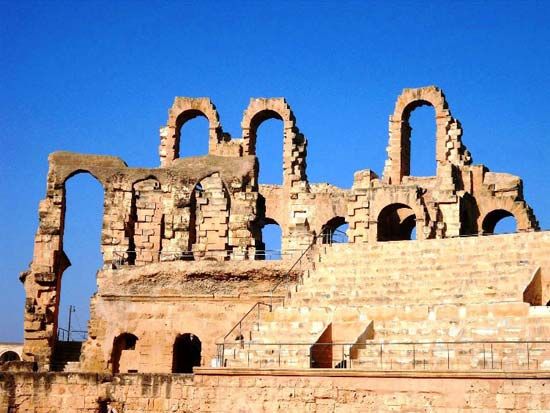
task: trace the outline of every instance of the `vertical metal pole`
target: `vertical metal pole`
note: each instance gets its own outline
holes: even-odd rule
[[[483,369],[487,368],[486,367],[486,363],[485,348],[485,344],[483,344]]]
[[[69,305],[69,309],[68,326],[68,337],[67,341],[70,341],[71,331],[71,324],[72,318],[73,306],[71,305]]]

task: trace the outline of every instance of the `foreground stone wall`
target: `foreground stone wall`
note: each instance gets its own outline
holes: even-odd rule
[[[275,371],[260,375],[251,371],[227,371],[222,373],[199,369],[195,375],[171,375],[137,374],[114,376],[90,374],[45,373],[41,374],[21,373],[0,373],[0,412],[69,412],[88,413],[107,412],[109,407],[115,408],[118,413],[159,412],[237,412],[245,413],[268,412],[444,412],[523,412],[540,413],[547,412],[550,405],[550,375],[521,374],[517,373],[493,374],[485,372],[469,375],[453,373],[445,374],[418,373],[414,374],[395,373],[382,375],[351,372],[347,374],[329,371],[311,373]]]

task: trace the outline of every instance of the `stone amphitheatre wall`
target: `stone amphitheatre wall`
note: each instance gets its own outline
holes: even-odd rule
[[[20,275],[26,291],[24,360],[38,363],[39,370],[48,370],[57,335],[61,279],[71,261],[62,248],[66,203],[66,181],[78,173],[89,173],[100,182],[104,190],[104,211],[101,244],[104,264],[99,276],[100,283],[108,278],[109,270],[124,267],[143,267],[175,261],[182,263],[211,259],[225,262],[263,259],[262,226],[275,222],[281,226],[283,251],[291,257],[308,247],[322,231],[332,231],[347,222],[349,242],[356,243],[409,239],[415,227],[417,239],[444,238],[493,232],[496,223],[503,217],[515,216],[518,231],[538,230],[536,216],[523,198],[522,181],[516,176],[491,172],[484,165],[473,165],[471,155],[462,142],[462,131],[459,121],[452,117],[445,96],[439,88],[431,87],[404,90],[390,119],[388,158],[381,178],[368,169],[356,172],[352,189],[341,189],[328,184],[310,184],[307,175],[307,139],[298,127],[296,117],[284,98],[252,99],[243,114],[241,137],[235,138],[224,132],[216,107],[208,98],[176,98],[169,111],[166,125],[160,129],[160,168],[132,168],[116,157],[58,152],[50,155],[46,194],[39,206],[39,226],[36,234],[33,259],[29,269]],[[131,317],[162,310],[162,301],[176,306],[167,323],[176,329],[181,312],[197,316],[212,304],[190,304],[186,295],[159,284],[156,302],[151,299],[94,297],[91,313],[118,314],[121,306],[132,308]],[[420,105],[433,105],[436,115],[436,176],[423,178],[410,176],[410,113]],[[256,145],[258,127],[269,118],[283,121],[283,185],[259,185]],[[203,157],[179,158],[179,149],[185,142],[185,123],[199,115],[209,121],[209,153]],[[216,291],[209,300],[214,300],[221,309],[219,317],[230,325],[260,290],[253,278],[237,299]],[[108,328],[91,318],[90,336]],[[233,280],[212,278],[221,285],[233,290]],[[208,328],[207,336],[212,340],[221,330]],[[105,364],[104,357],[96,356],[91,365]],[[273,275],[280,278],[285,271],[278,271]],[[98,337],[112,337],[107,334],[97,333]]]
[[[245,413],[294,411],[305,412],[362,412],[366,411],[387,412],[401,411],[416,412],[424,411],[451,412],[466,411],[479,413],[488,411],[509,412],[516,411],[536,413],[546,412],[550,402],[550,375],[542,373],[538,376],[513,373],[476,375],[458,374],[387,374],[383,376],[353,372],[348,374],[331,371],[313,374],[293,371],[260,373],[247,371],[220,372],[198,369],[194,376],[186,375],[131,374],[114,377],[82,373],[35,374],[27,373],[0,373],[0,411],[57,413],[62,411],[84,413],[107,412],[110,406],[120,413],[157,412],[215,412],[228,411]]]

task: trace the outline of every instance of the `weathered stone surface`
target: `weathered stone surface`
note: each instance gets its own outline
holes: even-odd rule
[[[390,118],[388,156],[381,178],[369,168],[356,172],[350,190],[323,183],[311,184],[307,177],[307,139],[300,131],[294,113],[284,98],[252,98],[241,122],[242,134],[237,140],[224,131],[215,106],[208,98],[175,98],[166,123],[160,130],[160,168],[132,168],[116,157],[57,152],[50,155],[45,198],[39,204],[39,221],[31,267],[20,275],[26,291],[23,359],[42,372],[51,370],[57,334],[61,278],[70,261],[63,248],[67,180],[79,173],[90,173],[105,189],[101,247],[104,265],[97,273],[98,289],[90,304],[89,336],[78,359],[65,365],[75,375],[3,375],[4,407],[22,406],[20,411],[105,410],[108,404],[120,411],[218,410],[229,402],[243,411],[295,410],[300,411],[386,410],[427,409],[454,411],[480,405],[487,409],[539,409],[514,393],[518,383],[506,377],[487,391],[488,379],[471,380],[486,392],[455,401],[466,382],[452,379],[448,394],[437,393],[435,381],[423,391],[385,378],[388,388],[377,387],[372,378],[373,390],[363,391],[356,379],[305,376],[290,379],[279,376],[204,375],[189,379],[173,376],[99,376],[81,373],[178,373],[178,343],[185,341],[196,353],[189,367],[208,365],[300,368],[321,367],[413,370],[429,361],[435,371],[453,366],[463,370],[487,368],[487,351],[466,341],[539,340],[550,335],[550,312],[543,305],[550,300],[549,233],[539,233],[536,217],[524,199],[520,177],[489,171],[484,165],[472,165],[472,157],[462,141],[462,126],[453,116],[443,92],[434,86],[402,91]],[[435,107],[436,176],[410,177],[410,113],[422,104]],[[269,118],[283,121],[283,185],[258,185],[257,130]],[[209,148],[207,156],[178,158],[186,121],[202,115],[209,121]],[[515,368],[550,369],[550,350],[535,344],[528,358],[510,355],[512,343],[493,347],[501,371],[512,361]],[[277,222],[282,230],[282,260],[275,262],[264,261],[263,226]],[[385,361],[369,345],[414,340],[432,343],[413,352],[388,349]],[[519,234],[490,237],[457,238],[492,233],[499,219],[514,216]],[[349,245],[330,245],[334,230],[347,222]],[[445,348],[436,340],[463,344],[462,350]],[[243,386],[247,391],[221,393],[221,389]],[[534,376],[532,389],[544,392]],[[407,242],[415,228],[418,242]],[[38,396],[44,385],[51,397]],[[322,346],[339,342],[341,350]],[[282,347],[283,342],[302,343],[293,347]]]

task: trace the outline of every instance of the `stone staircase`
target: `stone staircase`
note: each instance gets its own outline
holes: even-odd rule
[[[510,342],[546,340],[550,339],[550,307],[534,306],[524,302],[523,294],[535,271],[541,264],[550,269],[550,259],[545,257],[550,249],[550,233],[533,233],[456,239],[390,242],[371,244],[339,244],[323,247],[314,269],[305,272],[302,284],[294,287],[284,307],[276,307],[253,325],[250,342],[228,343],[224,350],[224,366],[266,368],[349,367],[363,369],[391,369],[442,368],[457,369],[492,368],[550,368],[550,344],[530,345]],[[419,344],[441,342],[447,344]],[[491,345],[482,342],[496,342]]]
[[[51,363],[51,371],[77,371],[77,365],[79,361],[82,349],[83,342],[77,341],[57,341],[55,345]]]

